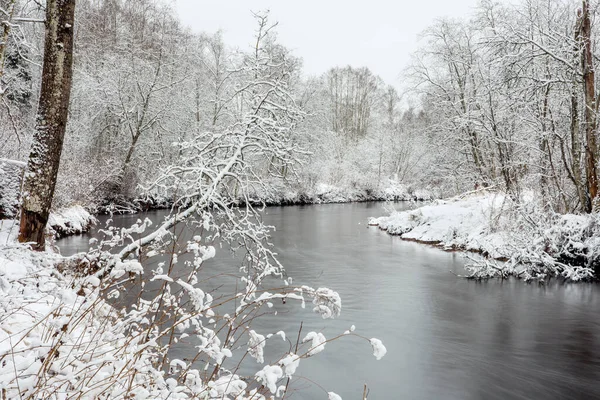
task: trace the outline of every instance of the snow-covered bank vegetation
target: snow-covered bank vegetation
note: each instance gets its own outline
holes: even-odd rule
[[[428,205],[410,211],[394,212],[390,216],[370,219],[369,224],[405,239],[438,246],[447,250],[463,250],[481,253],[485,259],[474,258],[468,268],[470,278],[480,278],[517,276],[527,279],[541,279],[552,276],[561,276],[573,281],[593,278],[600,265],[600,222],[597,215],[552,214],[539,209],[532,198],[518,204],[504,194],[486,191],[459,196],[446,200],[438,200]]]
[[[264,203],[270,205],[320,204],[371,201],[424,201],[431,200],[439,196],[436,192],[425,190],[417,190],[390,180],[379,189],[367,189],[355,187],[342,187],[331,185],[319,184],[305,192],[306,189],[291,185],[283,186],[272,185],[269,191],[265,192],[254,192],[251,196],[251,200],[256,204]]]

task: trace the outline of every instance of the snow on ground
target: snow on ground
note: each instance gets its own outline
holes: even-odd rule
[[[11,243],[16,243],[18,235],[19,227],[19,222],[15,220],[0,220],[0,247],[8,245]]]
[[[84,394],[82,398],[98,398],[101,394],[110,395],[123,390],[124,379],[113,379],[113,375],[131,363],[137,348],[127,343],[121,329],[106,321],[114,321],[116,310],[106,304],[93,284],[84,284],[76,279],[60,272],[59,264],[67,266],[74,261],[52,252],[33,252],[27,246],[17,242],[19,222],[14,220],[0,220],[0,390],[3,398],[11,399],[22,398],[56,399],[65,398],[74,393]],[[60,223],[79,230],[90,217],[79,207],[60,215]],[[139,367],[146,365],[143,358],[137,357]],[[125,355],[117,354],[127,348]]]
[[[93,225],[97,222],[96,218],[81,206],[79,204],[50,214],[48,222],[51,231],[57,238],[63,236],[82,233],[87,231]]]
[[[12,229],[6,221],[2,221],[2,235],[3,241],[0,245],[0,360],[0,386],[7,398],[19,398],[31,394],[45,359],[51,356],[50,352],[63,337],[59,333],[75,306],[77,295],[68,289],[68,284],[54,268],[54,264],[60,257],[51,253],[38,253],[30,251],[25,247],[7,238],[13,237]],[[33,398],[51,398],[45,396]]]
[[[435,245],[448,250],[464,250],[478,252],[490,259],[509,260],[503,264],[484,261],[471,269],[474,277],[518,275],[528,279],[550,275],[559,275],[575,281],[590,278],[600,262],[600,217],[596,215],[561,215],[538,210],[531,196],[525,196],[521,203],[517,204],[502,193],[484,191],[466,194],[445,200],[437,200],[428,205],[410,211],[394,212],[388,216],[370,219],[369,224],[405,239]]]
[[[2,398],[13,399],[21,398],[50,399],[80,398],[85,399],[110,398],[143,398],[175,398],[169,387],[169,383],[154,371],[151,365],[152,349],[157,344],[141,343],[138,337],[128,337],[126,333],[129,324],[119,319],[118,311],[106,304],[94,283],[89,280],[82,281],[59,273],[57,265],[73,261],[50,252],[35,252],[13,241],[0,246],[0,387]]]
[[[498,194],[490,194],[485,196],[475,195],[447,200],[437,200],[430,204],[411,211],[396,212],[387,217],[375,218],[371,219],[369,223],[375,225],[393,235],[399,235],[404,239],[438,245],[446,249],[460,249],[485,252],[495,258],[506,257],[510,251],[507,247],[510,237],[507,232],[495,231],[493,224],[497,221],[504,206],[505,196]]]
[[[82,207],[78,205],[55,212],[50,214],[48,222],[48,230],[57,238],[64,236],[83,233],[89,230],[97,222],[96,218]],[[6,245],[11,242],[15,242],[18,235],[19,227],[19,221],[10,219],[4,220],[0,219],[0,246]]]

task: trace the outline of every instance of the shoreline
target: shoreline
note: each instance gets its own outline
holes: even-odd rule
[[[385,232],[391,236],[396,237],[403,241],[415,243],[435,248],[448,253],[470,253],[480,255],[485,258],[490,258],[488,254],[485,254],[485,251],[480,249],[469,249],[453,245],[451,246],[447,246],[441,241],[429,241],[421,240],[413,238],[405,238],[400,234],[396,234],[390,233],[376,225],[370,225],[369,223],[368,227],[375,227]],[[510,259],[506,256],[492,257],[491,259],[502,262],[506,262]]]
[[[388,216],[369,219],[369,226],[375,226],[393,236],[397,236],[404,240],[431,246],[450,252],[458,251],[482,255],[482,260],[474,260],[467,268],[470,278],[479,279],[514,276],[520,277],[526,280],[541,279],[551,276],[561,276],[572,282],[596,280],[600,269],[600,253],[596,251],[600,237],[600,231],[594,228],[598,225],[598,215],[548,214],[538,209],[532,197],[517,204],[502,193],[488,192],[479,192],[436,201],[409,211],[395,212]]]
[[[362,195],[343,198],[328,198],[324,196],[311,197],[302,195],[302,196],[291,198],[269,199],[251,199],[250,203],[241,199],[232,206],[239,207],[243,207],[249,204],[255,207],[267,206],[270,207],[276,207],[330,204],[358,203],[371,202],[426,202],[436,200],[433,196],[398,196]],[[145,201],[135,199],[126,201],[130,204],[119,203],[115,203],[99,206],[95,212],[91,212],[92,215],[125,214],[134,214],[147,211],[169,209],[173,207],[174,202],[170,201],[157,201],[151,200]],[[111,206],[118,209],[110,211]]]

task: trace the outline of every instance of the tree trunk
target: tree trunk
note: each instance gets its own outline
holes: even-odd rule
[[[19,242],[35,242],[34,249],[45,250],[45,229],[54,193],[68,114],[72,75],[73,28],[74,22],[75,0],[48,0],[46,6],[46,22],[45,47],[41,89],[35,131],[25,177],[19,238]]]
[[[585,211],[590,212],[597,208],[598,182],[596,161],[597,163],[597,147],[596,132],[597,128],[596,113],[595,84],[595,73],[593,63],[593,59],[591,37],[591,23],[589,13],[589,5],[587,0],[583,0],[583,6],[581,30],[581,35],[583,43],[583,52],[582,59],[585,109],[584,113],[585,121],[586,142],[585,149],[585,158],[588,198]]]
[[[570,125],[571,145],[571,162],[570,169],[572,173],[570,177],[576,188],[580,205],[579,209],[587,210],[587,199],[586,184],[583,179],[581,163],[582,157],[582,150],[579,114],[579,85],[577,71],[574,71],[572,79],[571,92],[571,102],[570,113],[571,121]],[[576,55],[574,62],[578,69],[581,68],[582,59],[579,55],[581,47],[581,14],[578,17],[575,28],[575,33],[574,37],[575,41],[574,54]],[[565,167],[569,172],[569,166],[566,162],[563,146],[561,142],[562,157],[565,162]]]

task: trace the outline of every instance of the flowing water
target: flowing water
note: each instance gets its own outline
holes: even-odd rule
[[[295,343],[300,321],[304,321],[303,334],[310,330],[321,331],[330,338],[354,325],[358,334],[382,339],[389,353],[381,360],[375,361],[368,342],[355,337],[346,337],[326,345],[325,351],[312,358],[301,361],[291,387],[296,389],[290,399],[327,399],[326,391],[334,391],[346,400],[361,398],[364,384],[368,385],[372,399],[600,399],[600,287],[595,284],[565,284],[555,281],[545,285],[524,283],[516,280],[475,282],[459,278],[454,273],[461,273],[465,260],[460,254],[444,252],[429,246],[403,241],[366,224],[368,217],[386,215],[381,203],[270,207],[265,210],[264,220],[277,228],[273,241],[282,262],[295,284],[330,287],[342,295],[343,308],[341,318],[326,321],[294,304],[275,304],[279,313],[252,327],[262,334],[283,329]],[[226,251],[221,251],[215,259],[208,261],[206,265],[214,274],[236,272],[239,262]],[[65,255],[86,250],[89,234],[60,240],[57,244]],[[140,215],[115,217],[115,225],[127,226],[139,219]],[[273,338],[267,343],[267,348],[286,349]],[[164,217],[164,212],[153,212],[146,215],[157,221]],[[178,349],[179,356],[184,357],[187,349]],[[224,282],[212,282],[215,289]],[[397,203],[396,208],[410,207]]]

